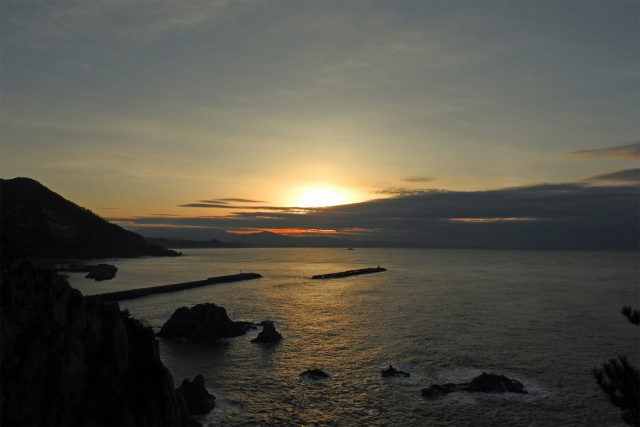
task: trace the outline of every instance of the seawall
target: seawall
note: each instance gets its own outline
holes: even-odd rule
[[[259,274],[255,273],[241,273],[239,274],[215,277],[208,278],[203,280],[158,286],[143,288],[139,288],[122,291],[99,294],[84,297],[99,300],[103,302],[112,302],[143,297],[150,295],[173,292],[215,284],[249,280],[263,277]]]
[[[387,271],[386,269],[379,266],[375,268],[369,268],[332,273],[317,275],[312,276],[312,279],[327,279],[347,277],[356,275],[376,273],[379,272]]]

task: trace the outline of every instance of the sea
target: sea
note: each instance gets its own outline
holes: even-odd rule
[[[119,306],[157,332],[177,308],[211,302],[225,308],[231,320],[272,321],[284,340],[270,346],[250,342],[260,329],[212,346],[158,338],[162,361],[171,372],[176,385],[201,373],[209,390],[216,397],[217,407],[197,420],[208,426],[523,426],[623,426],[619,410],[610,403],[590,371],[618,355],[626,355],[634,366],[640,367],[640,330],[619,312],[624,305],[640,309],[640,261],[638,252],[577,252],[372,248],[236,248],[232,249],[184,249],[182,258],[109,259],[119,270],[111,281],[96,282],[78,273],[69,273],[69,283],[86,295],[190,281],[243,272],[261,273],[262,278],[122,301]],[[505,375],[524,384],[528,394],[487,394],[456,392],[434,401],[423,398],[420,390],[433,384],[467,382],[484,372]],[[379,266],[388,271],[329,280],[311,280],[312,275]],[[405,378],[383,378],[380,373],[390,365],[411,375]],[[314,381],[299,374],[315,368],[325,371],[330,378]]]

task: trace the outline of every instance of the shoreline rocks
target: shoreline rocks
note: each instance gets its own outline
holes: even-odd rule
[[[458,384],[452,383],[448,383],[440,385],[434,384],[427,388],[421,389],[422,396],[428,399],[436,399],[453,392],[464,391],[469,392],[492,393],[504,393],[508,392],[522,394],[529,394],[524,388],[523,384],[516,380],[514,380],[502,375],[490,374],[483,372],[480,376],[474,377],[470,383],[462,383]]]
[[[183,426],[200,424],[190,418],[187,406],[176,391],[172,375],[160,360],[158,343],[151,328],[143,325],[120,310],[118,304],[104,304],[85,298],[56,273],[34,269],[27,261],[9,259],[2,254],[2,275],[0,283],[0,298],[2,305],[0,327],[1,425],[164,425]]]

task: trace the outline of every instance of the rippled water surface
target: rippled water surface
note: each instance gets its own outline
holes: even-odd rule
[[[272,347],[250,343],[257,331],[212,347],[160,339],[161,356],[177,384],[202,372],[208,389],[217,397],[217,407],[200,421],[207,425],[301,425],[504,426],[621,426],[618,410],[609,404],[590,374],[591,369],[623,353],[638,367],[640,342],[639,330],[618,312],[623,305],[640,305],[638,253],[375,249],[206,249],[184,250],[185,257],[111,260],[119,269],[115,280],[97,283],[72,274],[69,282],[86,294],[182,282],[242,272],[262,273],[261,279],[205,287],[121,302],[134,316],[158,330],[177,308],[210,301],[226,308],[232,320],[272,320],[285,339]],[[479,395],[460,392],[432,402],[422,398],[419,391],[432,383],[467,382],[484,371],[506,375],[522,382],[530,394]],[[379,263],[387,272],[329,280],[310,280],[311,275],[375,266]],[[330,379],[314,382],[298,376],[309,368],[319,368],[330,374]],[[380,371],[390,364],[412,375],[408,378],[381,379]]]

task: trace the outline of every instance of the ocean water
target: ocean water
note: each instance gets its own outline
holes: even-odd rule
[[[638,327],[629,323],[618,311],[624,304],[640,308],[639,256],[634,253],[397,249],[304,249],[184,249],[185,257],[109,260],[119,268],[116,279],[98,283],[73,273],[68,281],[86,295],[130,288],[162,285],[242,272],[262,273],[262,279],[218,285],[120,302],[135,317],[158,330],[177,308],[210,301],[226,308],[231,319],[253,321],[272,320],[284,339],[278,344],[265,346],[249,342],[259,331],[212,346],[160,339],[160,352],[176,383],[203,373],[206,386],[217,398],[217,407],[199,420],[206,425],[485,426],[622,426],[620,411],[609,403],[589,371],[617,355],[626,354],[635,366],[640,366],[640,336]],[[530,394],[483,395],[460,392],[432,401],[423,399],[419,391],[433,383],[466,382],[485,371],[509,376],[522,382]],[[310,280],[311,275],[377,266],[388,268],[386,272],[329,280]],[[330,378],[314,382],[299,376],[303,371],[316,367],[330,374]],[[412,375],[408,378],[381,378],[380,371],[391,365]]]

